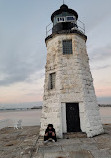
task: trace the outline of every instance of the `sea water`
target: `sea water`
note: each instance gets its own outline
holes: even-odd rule
[[[42,106],[42,102],[26,102],[24,103],[9,103],[11,104],[7,103],[8,104],[4,103],[1,103],[0,106],[0,111],[4,111],[5,109],[5,111],[8,110],[27,110],[25,109],[35,107]]]
[[[22,110],[6,110],[6,111],[4,110],[0,111],[0,127],[1,129],[3,125],[4,128],[5,124],[9,124],[10,123],[9,127],[10,126],[13,126],[15,122],[19,121],[17,120],[22,120],[22,126],[29,126],[40,125],[41,111],[41,109],[34,109],[36,110],[27,109],[29,110],[26,109]],[[100,109],[100,114],[102,121],[103,124],[111,124],[111,107],[99,107]],[[10,120],[8,123],[7,120]]]
[[[103,124],[111,124],[111,107],[99,107],[100,114],[102,121]]]
[[[0,111],[0,129],[7,126],[12,127],[20,120],[22,120],[22,126],[31,126],[40,125],[41,111],[41,109],[37,109],[39,110],[31,110],[17,111],[13,110],[15,111]]]
[[[11,126],[11,127],[15,125],[16,122],[17,124],[17,121],[22,120],[22,126],[29,126],[40,125],[41,110],[37,109],[34,110],[30,109],[34,107],[38,107],[42,106],[42,102],[29,102],[31,103],[26,103],[10,104],[0,104],[0,129],[7,126]]]

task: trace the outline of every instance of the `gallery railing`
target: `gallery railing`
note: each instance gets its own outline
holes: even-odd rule
[[[85,34],[85,25],[82,21],[78,20],[77,23],[77,27],[74,27],[73,30],[76,29],[74,30],[78,30],[82,33]],[[52,34],[52,30],[53,24],[52,22],[46,26],[46,37]]]

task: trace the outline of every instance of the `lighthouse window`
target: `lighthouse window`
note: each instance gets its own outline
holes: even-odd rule
[[[57,20],[57,22],[65,22],[65,17],[58,17]]]
[[[55,87],[55,78],[56,74],[55,73],[51,73],[49,76],[49,89],[54,89]]]
[[[67,16],[66,19],[67,17],[67,21],[74,21],[75,19],[75,17],[73,16]]]
[[[63,40],[63,54],[72,54],[72,40]]]

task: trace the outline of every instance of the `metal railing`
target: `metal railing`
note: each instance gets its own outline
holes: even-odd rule
[[[75,27],[72,29],[78,30],[82,33],[85,34],[85,25],[82,21],[78,20],[77,21],[77,26],[79,27]],[[52,34],[52,30],[53,24],[52,22],[46,26],[46,37]]]
[[[85,34],[85,25],[82,21],[78,20],[77,23],[78,27],[80,30],[81,31]]]
[[[51,33],[52,35],[52,29],[53,23],[52,22],[46,26],[46,37],[50,35]]]

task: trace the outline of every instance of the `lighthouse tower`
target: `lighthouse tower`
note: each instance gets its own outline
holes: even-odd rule
[[[44,86],[43,107],[42,111],[41,122],[40,135],[43,136],[46,128],[49,123],[53,124],[56,131],[57,136],[62,139],[63,133],[76,132],[85,132],[89,138],[99,134],[103,133],[103,129],[99,112],[99,110],[93,85],[93,81],[89,65],[89,60],[86,48],[86,44],[87,36],[85,35],[84,28],[78,26],[78,15],[76,11],[69,9],[67,5],[63,4],[60,9],[56,11],[52,14],[51,19],[53,26],[51,35],[47,36],[45,40],[47,49],[47,59],[45,69],[45,81]]]

